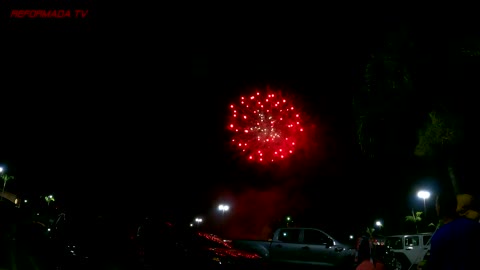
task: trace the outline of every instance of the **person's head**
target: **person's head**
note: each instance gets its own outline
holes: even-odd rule
[[[457,195],[457,203],[458,201],[457,209],[457,213],[461,216],[471,219],[476,220],[480,220],[480,207],[478,202],[473,195],[467,194],[461,194]]]
[[[436,200],[436,209],[438,217],[442,219],[445,218],[453,218],[457,216],[457,198],[453,190],[445,189],[444,189],[437,195]]]

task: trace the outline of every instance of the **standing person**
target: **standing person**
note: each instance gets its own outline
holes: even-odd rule
[[[385,260],[386,248],[384,245],[375,245],[373,255],[373,262],[376,270],[386,270]]]
[[[372,252],[370,239],[369,237],[365,235],[358,239],[357,246],[357,257],[356,259],[358,264],[355,269],[356,270],[374,270],[375,266],[373,262],[372,257],[371,250]]]
[[[478,256],[480,253],[480,224],[476,221],[460,215],[457,212],[457,197],[452,191],[444,190],[436,197],[436,209],[441,225],[433,235],[431,239],[431,246],[430,255],[423,269],[434,270],[455,270],[478,269]]]
[[[362,235],[364,234],[359,234],[356,239],[355,242],[355,263],[360,263],[359,260],[359,253],[360,245],[362,241],[364,236]]]
[[[368,248],[368,252],[369,256],[371,255],[372,243],[370,238],[367,233],[368,229],[367,227],[367,231],[361,231],[358,233],[358,237],[356,238],[355,247],[355,263],[361,263],[360,254],[360,249],[363,249],[364,254]]]

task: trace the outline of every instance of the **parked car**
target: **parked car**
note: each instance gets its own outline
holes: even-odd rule
[[[176,247],[181,250],[180,255],[180,259],[184,261],[188,265],[197,267],[199,266],[210,269],[237,269],[259,269],[264,265],[264,261],[258,254],[233,248],[232,245],[216,235],[204,232],[196,231],[192,231],[186,233]]]
[[[248,270],[260,269],[264,264],[264,260],[256,253],[233,248],[229,242],[214,234],[197,230],[196,228],[182,227],[176,226],[166,221],[149,219],[138,227],[137,234],[135,242],[138,250],[139,260],[140,264],[145,268],[157,267],[167,265],[174,265],[178,268],[186,267],[190,267],[212,269],[250,269]]]
[[[118,222],[114,219],[109,219],[102,216],[73,213],[60,214],[48,230],[48,247],[54,263],[57,269],[103,269],[104,265],[113,265],[134,266],[135,261],[134,250],[128,237],[128,232],[123,228],[127,225]]]
[[[267,241],[257,240],[232,240],[234,246],[240,249],[256,252],[269,262],[276,264],[290,264],[298,266],[302,266],[313,265],[326,268],[339,268],[352,269],[354,265],[355,250],[353,245],[337,239],[328,234],[322,230],[314,228],[302,228],[289,227],[277,229],[274,233],[273,239]]]
[[[394,266],[392,267],[397,270],[408,269],[415,269],[410,266],[414,265],[418,265],[424,258],[428,252],[430,248],[430,239],[433,234],[431,233],[420,233],[418,234],[396,235],[387,236],[385,243],[391,253],[391,261],[388,263]]]

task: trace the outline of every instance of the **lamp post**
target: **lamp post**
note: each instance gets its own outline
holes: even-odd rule
[[[218,210],[222,211],[222,217],[223,217],[225,212],[229,210],[229,206],[224,204],[220,204],[218,207]]]
[[[231,207],[226,204],[221,204],[218,206],[218,210],[221,211],[222,211],[222,217],[220,222],[222,227],[223,227],[223,230],[225,230],[226,221],[225,216],[225,212],[229,210],[230,208]]]
[[[289,227],[291,222],[292,222],[292,220],[290,216],[287,216],[286,219],[286,226]]]
[[[423,199],[424,205],[424,207],[425,219],[426,217],[427,212],[426,207],[426,198],[427,200],[430,196],[430,192],[426,191],[419,191],[417,194],[418,197]]]
[[[201,223],[203,222],[203,219],[201,218],[195,218],[195,221],[197,225],[198,228],[200,224]]]

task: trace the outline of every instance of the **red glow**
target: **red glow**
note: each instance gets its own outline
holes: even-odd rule
[[[197,236],[198,235],[216,243],[223,245],[226,248],[210,248],[208,249],[216,253],[216,255],[220,256],[224,256],[241,257],[252,259],[260,259],[261,257],[257,254],[244,251],[240,250],[233,249],[233,247],[222,239],[216,235],[208,233],[202,232],[197,232]]]
[[[82,18],[82,19],[86,18],[88,14],[88,10],[74,9],[76,10],[63,9],[55,10],[57,9],[49,10],[45,10],[41,9],[37,10],[33,9],[13,9],[10,14],[10,18],[20,19],[25,18],[34,19],[32,18],[38,19],[36,18],[42,19],[49,18],[47,19],[55,18],[53,19],[76,18]]]
[[[296,148],[296,142],[304,135],[303,132],[301,113],[295,110],[294,106],[289,103],[288,99],[282,97],[281,93],[272,91],[268,89],[263,92],[257,92],[249,98],[241,97],[239,103],[230,105],[231,113],[228,128],[233,134],[232,145],[241,152],[245,154],[248,160],[260,162],[272,162],[283,159],[294,153]]]
[[[218,256],[222,256],[238,257],[252,259],[260,259],[262,258],[258,255],[257,254],[239,250],[233,249],[227,249],[213,248],[209,248],[209,250],[213,251]]]
[[[232,248],[229,244],[223,241],[223,239],[222,239],[216,235],[208,233],[202,232],[197,232],[197,236],[198,235],[201,237],[203,237],[211,241],[215,242],[224,246],[228,248]]]

